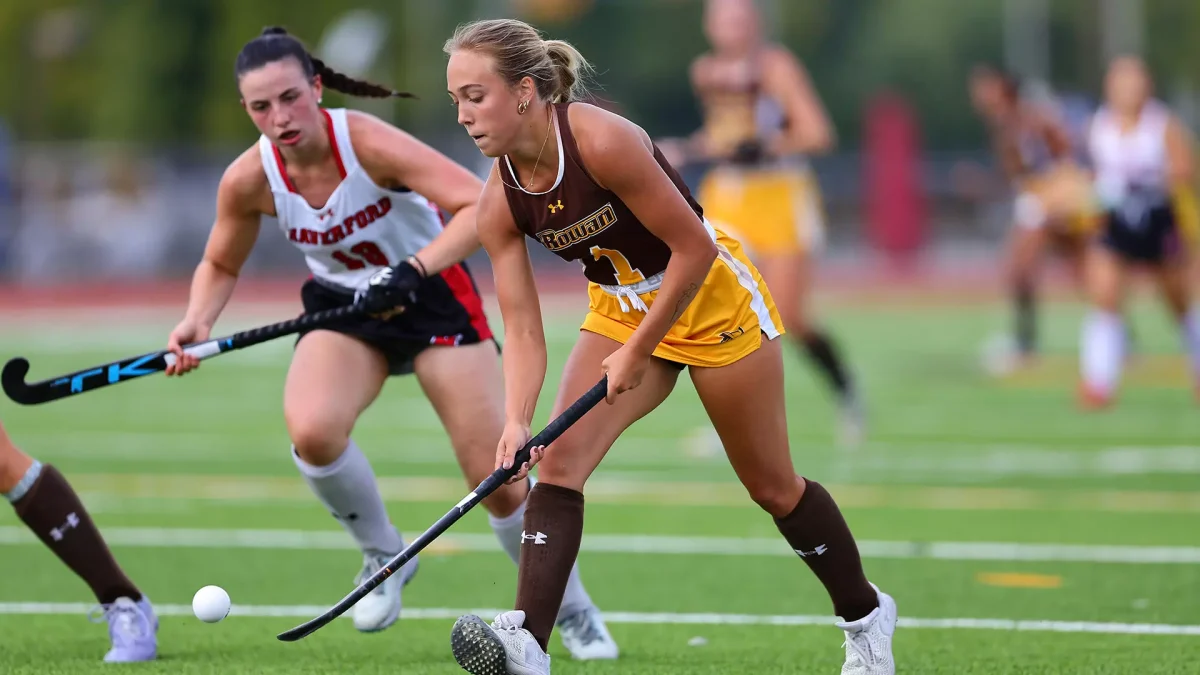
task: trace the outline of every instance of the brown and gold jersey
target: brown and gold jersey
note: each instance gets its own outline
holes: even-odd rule
[[[557,116],[560,163],[558,178],[551,189],[543,193],[532,193],[512,185],[518,181],[506,156],[498,170],[508,177],[503,181],[505,195],[517,226],[526,234],[563,259],[582,262],[586,279],[604,285],[621,285],[637,283],[664,271],[670,258],[670,248],[646,228],[614,193],[597,185],[586,171],[570,127],[568,113],[569,103],[553,105]],[[698,216],[702,216],[702,210],[678,174],[655,146],[654,157]]]

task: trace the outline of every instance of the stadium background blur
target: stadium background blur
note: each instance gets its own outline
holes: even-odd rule
[[[598,95],[658,137],[690,133],[700,121],[686,75],[689,61],[705,48],[699,0],[489,0],[329,3],[316,0],[192,0],[118,3],[47,0],[8,0],[0,13],[0,277],[25,284],[70,278],[181,278],[190,274],[212,220],[216,183],[226,163],[255,139],[255,132],[237,102],[231,64],[239,46],[267,24],[283,23],[333,66],[419,94],[420,101],[350,102],[392,121],[482,174],[487,165],[455,122],[445,96],[442,42],[459,22],[482,16],[518,15],[577,45],[598,67]],[[965,3],[930,0],[829,2],[763,1],[769,35],[798,52],[829,110],[840,141],[834,154],[814,160],[829,213],[830,259],[873,263],[888,248],[918,251],[926,264],[962,260],[969,254],[991,261],[1007,225],[996,184],[983,130],[969,106],[965,79],[973,62],[989,59],[1026,77],[1028,91],[1061,97],[1075,111],[1095,99],[1106,58],[1121,50],[1143,51],[1158,81],[1159,92],[1194,127],[1200,110],[1200,46],[1188,38],[1200,30],[1200,8],[1184,0],[989,0]],[[248,275],[279,275],[304,268],[300,258],[268,234],[248,265]],[[704,167],[689,167],[687,179],[694,185]],[[331,91],[325,104],[342,105],[342,96]]]
[[[980,368],[980,346],[1010,323],[999,271],[1011,200],[968,99],[966,77],[975,61],[998,62],[1022,76],[1030,96],[1057,97],[1077,122],[1096,99],[1107,58],[1124,50],[1144,54],[1164,98],[1194,130],[1200,129],[1200,6],[1192,0],[760,0],[770,34],[802,58],[838,132],[836,151],[813,159],[830,221],[818,288],[819,308],[863,379],[871,422],[866,445],[850,451],[834,443],[833,405],[803,360],[787,352],[789,427],[798,468],[830,487],[855,531],[871,578],[897,597],[907,629],[898,635],[897,656],[909,673],[1181,673],[1200,660],[1200,424],[1176,330],[1152,298],[1138,296],[1131,312],[1139,343],[1116,408],[1091,416],[1074,408],[1081,303],[1061,271],[1049,266],[1042,362],[1003,379]],[[443,43],[460,21],[514,15],[575,44],[597,67],[598,96],[658,137],[687,135],[701,120],[687,80],[688,62],[705,48],[699,0],[5,0],[0,3],[0,359],[28,356],[35,380],[159,348],[186,306],[186,287],[212,223],[216,185],[224,167],[257,137],[238,102],[232,71],[236,51],[266,25],[283,24],[334,68],[419,94],[421,100],[371,101],[326,93],[324,103],[376,112],[482,174],[488,166],[459,126],[446,96]],[[33,409],[0,399],[0,414],[19,446],[62,469],[79,491],[124,566],[164,614],[158,673],[456,673],[445,642],[451,621],[463,608],[511,606],[516,576],[480,513],[471,513],[424,555],[421,575],[406,592],[405,619],[382,640],[363,638],[342,622],[295,646],[271,637],[345,595],[358,564],[350,542],[307,491],[289,459],[279,400],[292,342],[284,340],[213,360],[182,382],[157,376]],[[588,485],[588,526],[581,555],[585,577],[626,655],[616,664],[587,664],[588,673],[836,672],[841,634],[830,627],[824,592],[741,489],[712,437],[690,384],[683,379],[669,402],[624,434]],[[106,645],[103,627],[82,625],[88,592],[4,508],[0,513],[0,673],[92,672]],[[409,537],[431,523],[465,493],[444,434],[412,377],[393,380],[354,432],[378,472],[391,515]],[[281,320],[296,313],[304,261],[267,218],[234,300],[214,334]],[[541,283],[567,292],[544,296],[551,367],[538,414],[541,422],[582,314],[578,271],[531,245]],[[210,582],[227,588],[238,608],[226,623],[204,626],[189,616],[192,592]],[[471,258],[497,328],[486,255]],[[553,639],[556,672],[575,672]],[[685,178],[695,187],[704,167],[686,167]]]

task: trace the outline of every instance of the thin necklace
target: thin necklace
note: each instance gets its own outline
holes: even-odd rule
[[[553,109],[548,116],[548,124],[542,145],[534,165],[529,183],[522,191],[529,192],[536,178],[536,171],[540,163],[540,159],[543,154],[548,141],[549,136],[553,122]],[[497,165],[497,171],[500,176],[501,181],[507,186],[514,189],[523,189],[519,187],[510,185],[504,180],[504,178]]]

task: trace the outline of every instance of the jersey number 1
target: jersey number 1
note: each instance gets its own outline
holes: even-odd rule
[[[345,252],[340,250],[335,251],[330,255],[342,264],[349,270],[356,270],[363,269],[368,265],[383,267],[391,266],[388,258],[374,242],[365,241],[356,244],[349,249],[357,258],[349,255]]]

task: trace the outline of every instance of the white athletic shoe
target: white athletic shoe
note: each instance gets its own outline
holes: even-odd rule
[[[398,619],[402,605],[401,591],[414,576],[418,567],[418,558],[414,556],[398,573],[394,574],[355,604],[351,611],[354,627],[361,632],[375,632],[384,630],[393,624]],[[375,552],[364,554],[363,567],[355,579],[355,585],[360,584],[384,566],[394,556]]]
[[[897,625],[897,608],[894,599],[871,584],[878,594],[879,606],[868,615],[857,621],[836,624],[845,632],[846,661],[842,669],[842,675],[895,675],[895,665],[892,652],[892,639]]]
[[[461,616],[452,627],[451,646],[456,662],[465,670],[473,675],[549,675],[551,659],[528,630],[524,629],[525,612],[517,610],[501,613],[490,626],[476,615]]]
[[[840,445],[848,449],[856,449],[864,443],[867,431],[867,426],[865,405],[857,390],[856,384],[852,384],[850,389],[839,403],[839,419],[838,438]]]
[[[619,650],[602,619],[599,609],[592,605],[561,620],[556,624],[563,643],[575,660],[612,660],[618,658]]]

